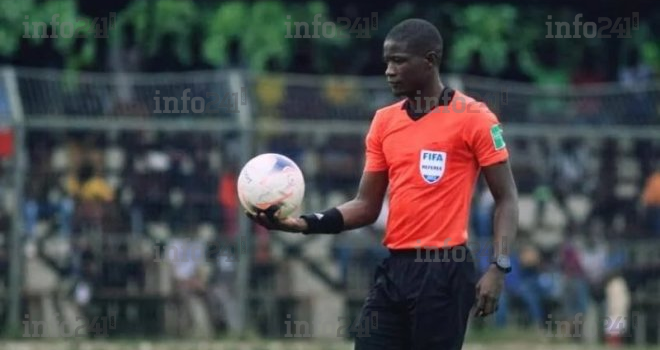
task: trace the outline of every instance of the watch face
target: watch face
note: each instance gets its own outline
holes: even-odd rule
[[[497,263],[500,267],[504,268],[508,268],[511,266],[509,257],[504,255],[500,255],[497,259]]]

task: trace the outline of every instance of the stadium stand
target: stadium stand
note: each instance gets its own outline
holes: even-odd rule
[[[46,317],[56,312],[93,314],[117,312],[117,335],[183,334],[204,337],[234,329],[236,262],[221,256],[202,261],[159,263],[156,258],[172,251],[185,251],[180,242],[235,246],[237,259],[243,259],[235,242],[241,234],[237,224],[239,208],[232,191],[243,153],[269,151],[287,154],[302,166],[308,184],[305,207],[316,208],[336,204],[354,192],[360,175],[364,132],[376,108],[394,100],[381,79],[338,77],[328,79],[296,75],[262,76],[240,73],[241,86],[233,84],[229,73],[136,74],[118,79],[99,73],[78,73],[72,83],[59,71],[18,69],[16,75],[31,168],[24,174],[25,249],[28,255],[26,299]],[[520,191],[522,241],[531,248],[520,256],[546,294],[538,302],[553,308],[565,308],[565,261],[558,257],[564,248],[576,249],[594,262],[576,281],[588,283],[591,291],[601,291],[622,276],[631,298],[629,311],[644,313],[650,328],[660,323],[651,316],[660,306],[653,296],[658,290],[657,270],[660,236],[645,225],[639,199],[660,155],[657,133],[660,122],[660,84],[632,89],[614,84],[551,90],[511,82],[453,76],[447,80],[484,101],[502,118]],[[383,250],[378,250],[383,224],[334,238],[302,239],[270,234],[256,228],[251,247],[250,293],[251,317],[262,335],[283,336],[283,321],[294,309],[297,319],[323,316],[313,310],[346,309],[352,320],[368,288],[372,269]],[[478,240],[487,240],[492,201],[483,190],[476,196],[472,227]],[[241,108],[252,108],[249,125],[256,131],[251,150],[240,148]],[[0,212],[0,266],[7,267],[8,212]],[[190,98],[203,97],[204,112],[183,113],[183,93],[188,90]],[[517,325],[529,324],[528,302],[515,296],[510,306],[517,310]],[[606,311],[609,295],[590,291],[586,298]],[[214,112],[210,95],[219,97],[219,108]],[[0,91],[0,106],[5,106],[7,91]],[[598,117],[585,120],[583,107]],[[591,251],[592,246],[603,247],[604,256]],[[629,114],[631,103],[642,113]],[[2,172],[8,174],[13,170],[3,163]],[[224,105],[227,96],[235,105]],[[188,110],[196,108],[189,99]]]

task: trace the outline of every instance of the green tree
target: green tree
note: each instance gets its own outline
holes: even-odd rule
[[[175,49],[176,58],[185,65],[192,64],[192,53],[191,38],[201,17],[200,12],[194,2],[189,1],[167,0],[135,0],[123,11],[117,15],[117,25],[118,31],[111,36],[112,44],[116,45],[121,42],[123,32],[129,24],[133,27],[137,44],[142,48],[145,55],[150,57],[156,54],[162,45],[172,45]],[[164,37],[173,37],[173,42],[164,43]]]
[[[283,67],[287,67],[291,62],[293,51],[300,40],[308,40],[303,38],[289,38],[288,35],[294,36],[296,32],[295,22],[304,22],[308,24],[309,34],[313,34],[311,27],[315,14],[320,14],[320,21],[327,21],[328,8],[324,2],[317,1],[300,4],[287,4],[277,1],[263,1],[252,3],[247,3],[240,1],[231,1],[220,4],[210,16],[206,17],[206,25],[203,56],[207,63],[215,65],[223,65],[228,63],[228,47],[232,40],[239,39],[240,53],[249,69],[256,71],[263,71],[271,61],[277,63]],[[322,45],[331,42],[337,44],[342,40],[326,40],[322,39],[315,39],[314,44]]]
[[[25,16],[33,17],[35,5],[33,0],[23,0],[21,1],[3,1],[0,13],[0,55],[7,57],[14,55],[18,49],[21,37],[25,35],[31,36],[32,32],[31,23],[28,28],[27,33],[23,22],[26,22]]]
[[[449,64],[451,69],[459,71],[466,69],[472,55],[476,52],[480,53],[483,58],[484,69],[492,73],[497,73],[505,67],[508,53],[512,48],[511,41],[520,40],[520,29],[515,25],[518,17],[518,12],[516,8],[510,5],[470,5],[465,7],[452,7],[448,9],[453,13],[452,22],[456,29],[451,46]]]

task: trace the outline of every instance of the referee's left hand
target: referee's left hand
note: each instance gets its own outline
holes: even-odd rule
[[[246,211],[245,213],[251,220],[264,227],[270,230],[279,230],[281,231],[299,233],[307,230],[307,225],[306,221],[300,218],[286,217],[284,218],[280,216],[279,206],[274,206],[264,210],[258,210],[256,214],[252,214]]]
[[[485,317],[497,311],[500,294],[503,288],[505,274],[499,270],[496,266],[491,265],[489,269],[482,277],[479,281],[476,287],[476,292],[477,300],[474,311],[474,315],[480,317]]]

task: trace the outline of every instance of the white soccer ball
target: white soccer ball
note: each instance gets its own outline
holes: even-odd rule
[[[237,190],[240,202],[246,211],[254,214],[259,210],[265,210],[274,205],[280,206],[280,218],[291,216],[299,213],[305,190],[305,184],[302,172],[294,161],[283,155],[274,153],[265,153],[257,156],[248,161],[241,170],[237,183]]]

